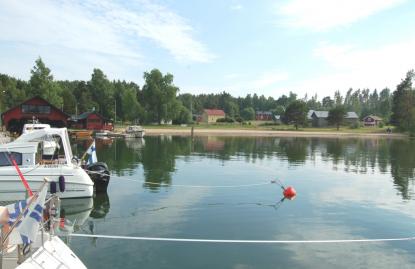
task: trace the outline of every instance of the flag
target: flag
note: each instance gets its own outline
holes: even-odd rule
[[[89,155],[88,159],[87,164],[92,164],[97,162],[98,161],[97,159],[96,152],[95,139],[89,148],[88,147],[87,154]]]
[[[43,217],[43,209],[47,192],[47,188],[43,187],[40,192],[29,198],[27,200],[19,201],[14,204],[6,206],[9,213],[9,219],[8,224],[13,225],[18,219],[19,215],[23,212],[23,216],[16,225],[9,238],[9,244],[28,244],[32,242],[36,239],[38,229]],[[31,199],[35,200],[30,203]]]

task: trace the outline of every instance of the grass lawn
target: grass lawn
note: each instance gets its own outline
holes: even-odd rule
[[[183,125],[144,125],[143,128],[148,129],[188,129],[192,127],[196,129],[231,129],[262,130],[287,131],[297,131],[293,125],[269,125],[262,121],[252,121],[249,123],[244,124],[236,123],[218,123],[208,124],[204,123]],[[343,126],[338,130],[334,127],[319,128],[313,127],[299,127],[298,132],[327,132],[334,133],[332,132],[353,133],[386,133],[387,127],[391,128],[395,133],[394,126],[385,126],[381,128],[377,127],[362,127],[354,129],[347,126]],[[122,125],[117,123],[116,128],[118,130],[123,130],[129,125],[127,124]]]

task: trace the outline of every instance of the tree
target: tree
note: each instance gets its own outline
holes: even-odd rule
[[[51,103],[58,107],[60,107],[62,103],[61,90],[58,84],[53,81],[53,76],[51,73],[50,69],[46,67],[46,66],[40,57],[35,61],[35,66],[32,68],[31,73],[32,74],[29,82],[30,86],[30,92],[33,97],[37,95],[47,100]]]
[[[113,84],[109,81],[103,71],[99,69],[94,69],[92,74],[91,79],[88,83],[88,87],[91,93],[93,100],[95,100],[98,105],[98,108],[95,108],[105,117],[110,118],[114,118],[114,112],[115,107],[114,96],[114,88]]]
[[[331,124],[336,125],[337,129],[338,130],[343,121],[346,114],[346,111],[344,106],[337,106],[329,110],[328,120],[329,124]]]
[[[288,124],[294,124],[294,125],[297,131],[298,129],[298,125],[303,125],[306,123],[307,117],[306,119],[307,113],[307,108],[306,103],[300,100],[296,100],[289,104],[285,112],[284,118],[284,122]]]
[[[145,72],[144,75],[145,84],[143,87],[143,92],[144,102],[146,106],[145,108],[148,114],[148,119],[151,123],[155,121],[160,124],[164,121],[168,121],[174,119],[175,113],[177,113],[178,103],[176,99],[176,95],[180,89],[173,84],[173,75],[169,74],[163,76],[163,75],[158,69],[154,69],[149,72]]]
[[[410,70],[406,75],[405,79],[401,81],[401,82],[397,87],[396,91],[393,92],[391,123],[403,130],[409,130],[411,123],[414,103],[413,100],[412,80],[414,79],[415,75],[414,71]]]
[[[255,111],[252,107],[248,107],[244,109],[243,109],[241,113],[241,117],[245,120],[249,121],[250,120],[254,120],[255,118]]]
[[[332,100],[328,95],[326,98],[325,96],[322,100],[322,104],[323,108],[328,110],[332,108],[334,105],[334,100]]]
[[[63,107],[63,111],[68,114],[75,114],[76,112],[76,105],[77,101],[70,89],[66,88],[62,90]]]
[[[129,121],[135,121],[140,120],[142,123],[144,116],[144,110],[136,98],[136,93],[133,88],[128,88],[123,92],[122,97],[122,107],[124,112],[123,115],[123,119]]]

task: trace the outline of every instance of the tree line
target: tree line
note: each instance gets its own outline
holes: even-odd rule
[[[387,87],[381,90],[359,89],[349,89],[344,97],[339,91],[335,91],[334,96],[325,96],[319,99],[317,95],[300,97],[291,92],[276,99],[255,94],[249,94],[244,97],[235,97],[225,91],[217,94],[180,94],[180,89],[173,82],[173,74],[162,74],[157,68],[143,74],[145,84],[141,87],[133,82],[117,80],[109,80],[102,70],[94,68],[89,81],[82,81],[54,80],[51,71],[39,57],[31,71],[31,78],[27,81],[15,78],[4,74],[0,74],[0,110],[4,111],[22,102],[28,98],[39,95],[70,115],[78,114],[95,109],[105,117],[120,121],[137,121],[141,123],[163,123],[172,121],[177,124],[193,122],[194,115],[201,114],[205,108],[223,109],[228,117],[240,121],[247,121],[255,119],[255,111],[270,111],[275,115],[286,115],[287,111],[330,110],[341,108],[341,111],[354,111],[362,118],[368,115],[377,115],[405,130],[413,129],[414,105],[414,89],[411,84],[415,73],[410,70],[406,77],[397,87],[393,93]],[[287,122],[302,124],[302,122],[285,117]]]

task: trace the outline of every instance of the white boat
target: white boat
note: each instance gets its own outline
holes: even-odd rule
[[[29,269],[52,268],[74,268],[78,269],[87,268],[76,255],[56,234],[56,230],[61,228],[62,219],[50,213],[54,212],[58,212],[62,209],[60,201],[57,196],[53,196],[47,201],[48,205],[45,205],[45,209],[41,212],[42,220],[33,222],[27,221],[24,223],[24,218],[30,218],[29,216],[34,213],[36,207],[40,205],[40,199],[35,201],[36,206],[33,205],[31,210],[29,205],[20,211],[19,215],[15,221],[21,220],[21,225],[26,225],[26,227],[21,229],[13,224],[3,231],[4,238],[0,238],[0,268],[5,269]],[[31,227],[34,227],[34,241],[27,245],[23,245],[22,242],[16,242],[16,233],[18,237],[25,235],[29,236]],[[5,225],[10,212],[4,207],[0,209],[0,223]],[[72,228],[66,231],[72,232]],[[16,208],[17,203],[13,206]],[[74,222],[78,221],[75,218]]]
[[[28,124],[24,124],[22,132],[22,134],[30,133],[30,132],[38,130],[51,128],[52,127],[48,124],[32,123],[26,123]]]
[[[72,155],[67,129],[65,128],[45,128],[23,134],[11,143],[4,144],[0,145],[0,195],[2,200],[17,200],[25,198],[25,191],[22,187],[22,183],[9,157],[10,153],[16,161],[22,173],[32,189],[38,189],[46,176],[51,182],[55,182],[64,189],[64,192],[58,187],[58,197],[66,198],[93,197],[94,184],[88,175]]]
[[[100,131],[102,132],[97,132],[95,133],[95,137],[105,137],[109,136],[110,133],[107,131]]]
[[[131,125],[133,126],[128,126],[125,130],[125,137],[128,138],[143,138],[145,134],[145,131],[142,127],[138,125]]]

